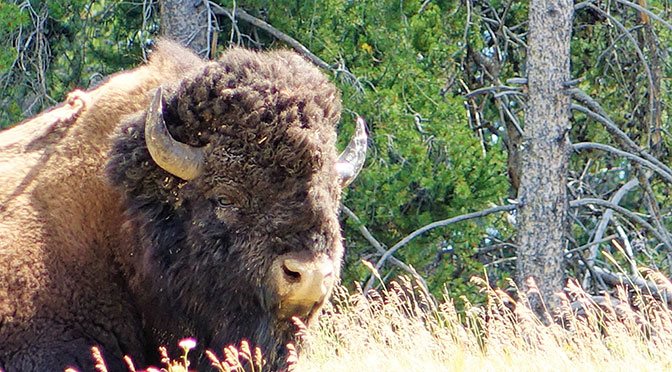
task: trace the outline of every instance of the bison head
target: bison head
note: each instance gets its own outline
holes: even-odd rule
[[[190,334],[198,338],[201,345],[215,349],[246,339],[262,347],[271,368],[279,368],[285,355],[285,344],[293,340],[294,330],[290,318],[296,316],[308,322],[316,315],[339,278],[343,250],[338,217],[341,189],[353,179],[362,167],[366,145],[364,122],[358,118],[356,133],[344,152],[337,157],[335,128],[340,119],[340,99],[334,86],[314,67],[293,52],[260,54],[236,48],[188,76],[166,84],[155,92],[149,108],[122,123],[116,135],[107,170],[111,181],[124,197],[128,218],[127,229],[135,257],[129,271],[143,317],[159,343],[174,343],[171,334],[180,337]]]

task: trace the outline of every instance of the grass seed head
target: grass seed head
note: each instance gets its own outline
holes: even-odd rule
[[[187,352],[192,349],[195,348],[197,343],[195,339],[191,338],[186,338],[181,340],[178,344],[178,346]]]
[[[128,355],[125,355],[123,359],[124,359],[130,372],[136,372],[136,369],[132,360]]]
[[[164,364],[169,365],[171,361],[171,360],[168,354],[167,349],[165,346],[160,346],[159,348],[159,352],[161,356],[161,362]]]
[[[256,348],[255,346],[254,358],[254,362],[259,368],[260,370],[265,364],[265,360],[264,360],[262,355],[261,348],[257,346]]]
[[[239,356],[244,358],[244,359],[248,361],[252,361],[252,357],[251,352],[248,341],[246,340],[242,340],[241,343],[240,347]]]
[[[108,372],[108,370],[101,352],[99,348],[96,346],[92,346],[91,349],[92,355],[96,363],[95,368],[100,372]]]
[[[292,343],[288,343],[286,346],[288,351],[286,372],[293,372],[297,371],[298,355],[297,351],[295,347]]]

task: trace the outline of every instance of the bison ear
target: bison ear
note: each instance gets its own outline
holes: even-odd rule
[[[205,165],[205,156],[203,148],[193,147],[175,140],[168,131],[163,116],[162,90],[160,86],[156,92],[148,110],[145,125],[145,139],[147,147],[152,158],[159,167],[172,174],[185,180],[191,180],[196,178],[203,173]]]
[[[339,156],[335,166],[337,172],[341,179],[341,186],[345,187],[353,181],[359,173],[364,165],[367,148],[368,137],[366,131],[366,121],[360,116],[358,116],[356,122],[356,127],[355,132],[346,148]]]

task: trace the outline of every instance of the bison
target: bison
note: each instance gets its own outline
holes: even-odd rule
[[[93,90],[71,92],[64,103],[0,134],[0,369],[7,372],[61,371],[68,366],[87,371],[95,369],[88,350],[98,344],[112,371],[125,370],[122,357],[128,353],[139,364],[158,363],[158,345],[175,345],[184,336],[196,337],[200,347],[216,350],[244,339],[262,348],[269,369],[281,368],[287,353],[286,343],[294,341],[293,316],[308,322],[315,318],[340,275],[343,249],[338,218],[341,190],[361,170],[367,141],[363,120],[358,119],[355,133],[346,150],[339,156],[335,144],[341,109],[339,92],[318,69],[292,51],[256,52],[239,48],[230,49],[215,61],[205,61],[171,41],[160,42],[146,65],[114,75]],[[195,362],[197,369],[206,370],[209,362],[203,359]]]

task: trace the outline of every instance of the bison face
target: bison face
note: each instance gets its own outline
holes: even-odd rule
[[[261,347],[272,369],[281,368],[285,343],[293,341],[295,331],[290,318],[296,316],[308,322],[316,315],[339,278],[343,250],[338,217],[341,189],[353,179],[362,167],[366,145],[365,122],[358,118],[356,132],[345,151],[338,157],[335,148],[335,128],[340,116],[340,103],[334,88],[312,67],[296,56],[282,55],[276,67],[269,68],[254,58],[244,60],[250,70],[235,70],[242,65],[221,63],[169,89],[164,106],[162,88],[157,90],[148,109],[122,125],[112,150],[108,171],[113,184],[120,188],[126,200],[131,229],[139,241],[135,271],[143,284],[145,302],[141,311],[156,334],[190,333],[203,345],[215,349],[247,339]],[[306,69],[291,80],[284,77],[284,69]],[[283,86],[284,80],[304,86],[305,91]],[[175,342],[164,338],[155,342]],[[213,77],[213,69],[222,75]]]
[[[229,245],[230,254],[242,249],[239,256],[230,264],[243,266],[247,271],[236,276],[239,283],[247,276],[248,289],[260,294],[259,302],[276,317],[285,320],[295,316],[308,320],[321,306],[330,293],[338,275],[342,253],[339,228],[337,220],[341,187],[347,185],[362,168],[366,147],[366,136],[363,119],[358,119],[356,132],[346,150],[336,160],[331,135],[309,125],[298,128],[280,126],[270,133],[256,127],[252,137],[262,139],[247,145],[249,153],[239,154],[241,136],[225,137],[200,148],[187,145],[174,140],[166,127],[163,117],[162,91],[159,87],[148,111],[145,127],[145,137],[148,150],[159,167],[185,180],[201,179],[194,182],[196,192],[184,191],[182,198],[184,202],[199,205],[198,211],[193,211],[192,230],[196,231],[201,244],[211,241],[223,241],[217,237],[225,231],[233,241]],[[200,206],[199,199],[206,199],[211,202]],[[202,216],[202,211],[210,211]]]

